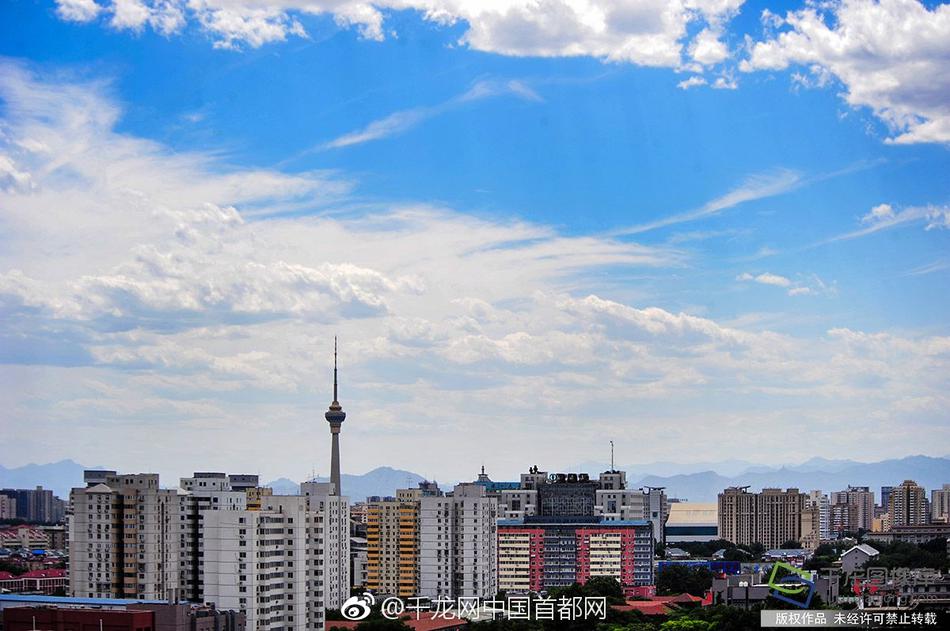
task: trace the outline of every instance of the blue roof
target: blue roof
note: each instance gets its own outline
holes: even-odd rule
[[[103,598],[60,597],[55,596],[10,594],[0,594],[0,602],[20,602],[42,604],[62,604],[100,606],[108,606],[138,604],[167,604],[168,600],[146,600]]]
[[[550,517],[550,522],[544,517],[539,517],[535,516],[528,522],[522,519],[500,519],[496,522],[498,526],[519,526],[523,525],[536,526],[543,526],[547,525],[556,526],[597,527],[609,528],[619,526],[646,526],[652,523],[647,520],[622,520],[586,522],[575,522],[559,521],[559,517]]]

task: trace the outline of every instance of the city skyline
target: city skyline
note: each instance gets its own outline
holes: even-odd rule
[[[944,457],[950,440],[950,231],[949,86],[939,69],[950,41],[950,7],[892,0],[775,7],[736,0],[716,8],[614,13],[600,31],[597,12],[546,18],[529,10],[504,15],[468,2],[276,2],[265,16],[234,6],[61,1],[4,4],[0,31],[0,396],[6,404],[0,461],[6,467],[71,458],[86,465],[176,475],[194,468],[257,471],[267,478],[331,473],[324,414],[330,381],[330,337],[340,335],[348,417],[343,472],[361,472],[385,465],[454,480],[471,479],[483,463],[503,478],[535,462],[552,466],[606,458],[608,440],[616,441],[618,462],[746,460],[766,464],[816,456],[871,461],[921,454]]]

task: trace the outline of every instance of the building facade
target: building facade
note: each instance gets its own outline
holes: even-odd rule
[[[419,597],[454,599],[462,597],[492,598],[497,592],[497,529],[498,507],[496,499],[488,496],[484,487],[473,483],[464,483],[456,486],[452,492],[442,496],[425,494],[419,498],[419,517],[418,522],[419,540],[418,549]]]
[[[821,540],[827,540],[831,539],[831,504],[829,496],[820,490],[811,490],[805,499],[805,508],[811,508],[816,509],[818,516],[818,538]]]
[[[180,566],[181,518],[178,490],[160,489],[158,474],[140,474],[120,475],[108,471],[102,482],[83,488],[74,488],[71,493],[71,516],[69,523],[70,593],[74,596],[97,598],[125,598],[156,599],[177,597],[181,583]]]
[[[514,593],[538,592],[544,589],[568,586],[576,582],[582,584],[593,577],[608,577],[616,579],[628,594],[636,587],[653,584],[653,547],[652,522],[645,520],[604,520],[596,516],[571,518],[537,516],[511,520],[500,520],[498,526],[498,589]]]
[[[308,500],[305,496],[271,496],[258,511],[211,511],[204,514],[203,561],[203,591],[205,600],[221,608],[244,611],[249,631],[321,631],[324,627],[323,542],[324,525],[322,512],[309,509]]]
[[[891,527],[920,525],[928,523],[929,517],[925,489],[912,480],[905,480],[901,485],[893,487],[889,497],[888,508]]]
[[[0,494],[12,500],[7,506],[7,512],[13,513],[8,518],[15,518],[34,523],[59,523],[63,521],[65,516],[65,502],[55,496],[51,490],[45,489],[40,485],[32,489],[0,489]]]
[[[719,538],[718,529],[717,503],[674,502],[669,504],[669,515],[665,528],[665,544],[674,545],[679,542],[712,541]]]
[[[853,505],[855,509],[855,520],[848,525],[849,530],[839,530],[839,533],[848,532],[856,532],[860,529],[871,530],[875,504],[874,493],[868,486],[849,486],[844,490],[831,493],[830,501],[832,506],[841,505]]]
[[[670,505],[663,488],[627,489],[626,472],[611,469],[602,473],[595,480],[585,473],[558,473],[550,474],[532,466],[528,473],[522,474],[516,488],[510,488],[511,483],[493,483],[482,473],[477,483],[496,490],[494,494],[499,500],[499,515],[506,519],[520,519],[525,517],[563,515],[588,516],[600,516],[606,521],[648,520],[652,522],[655,536],[662,543],[665,537],[665,528],[669,515]]]
[[[366,506],[367,531],[367,568],[366,587],[374,593],[399,596],[405,598],[417,595],[419,587],[418,549],[419,545],[419,498],[405,492],[397,493],[398,497],[379,498]]]
[[[762,544],[766,549],[777,548],[789,541],[801,541],[802,513],[806,495],[793,488],[783,490],[775,488],[765,488],[759,493],[750,493],[746,487],[731,487],[718,495],[718,533],[721,538],[740,545]]]
[[[181,526],[179,530],[179,557],[181,580],[181,597],[197,602],[204,602],[203,586],[204,574],[203,562],[204,546],[204,516],[208,511],[227,510],[247,511],[247,494],[245,490],[233,490],[229,477],[226,473],[195,472],[191,478],[180,478],[179,511],[179,519]]]
[[[936,522],[950,522],[950,484],[943,484],[941,489],[934,489],[931,493],[931,521]]]
[[[322,578],[325,604],[327,608],[339,609],[350,594],[351,577],[350,572],[350,531],[349,498],[338,494],[333,484],[311,481],[301,484],[301,492],[308,502],[309,510],[318,513],[322,516]],[[274,496],[267,499],[270,504],[276,501],[283,496]]]

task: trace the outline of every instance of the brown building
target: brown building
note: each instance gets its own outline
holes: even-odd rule
[[[802,536],[802,514],[806,495],[795,488],[784,490],[773,488],[765,488],[759,493],[750,493],[746,487],[731,487],[718,495],[718,532],[720,537],[737,544],[746,545],[761,543],[766,549],[777,548],[789,541],[799,541]]]
[[[233,611],[217,611],[211,606],[184,604],[129,602],[121,605],[112,604],[107,608],[59,607],[50,605],[7,607],[3,609],[2,617],[3,623],[2,631],[241,631],[245,631],[245,614]]]
[[[840,538],[846,533],[855,533],[859,530],[858,519],[858,507],[856,504],[844,503],[836,503],[831,505],[831,530],[834,535]]]
[[[928,523],[928,516],[925,489],[912,480],[905,480],[902,484],[892,489],[888,499],[891,527],[914,525],[922,525]]]
[[[111,610],[44,607],[15,607],[3,609],[3,631],[33,631],[39,629],[46,631],[155,631],[154,622],[154,615],[152,611]]]
[[[874,493],[866,486],[849,486],[844,490],[831,493],[830,503],[833,505],[848,504],[856,506],[856,520],[849,525],[849,532],[855,532],[859,529],[870,530],[874,516],[874,508],[875,504]]]

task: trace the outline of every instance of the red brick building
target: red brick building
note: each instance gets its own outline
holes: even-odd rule
[[[154,613],[150,611],[32,607],[12,607],[3,610],[3,631],[89,631],[154,631]]]

